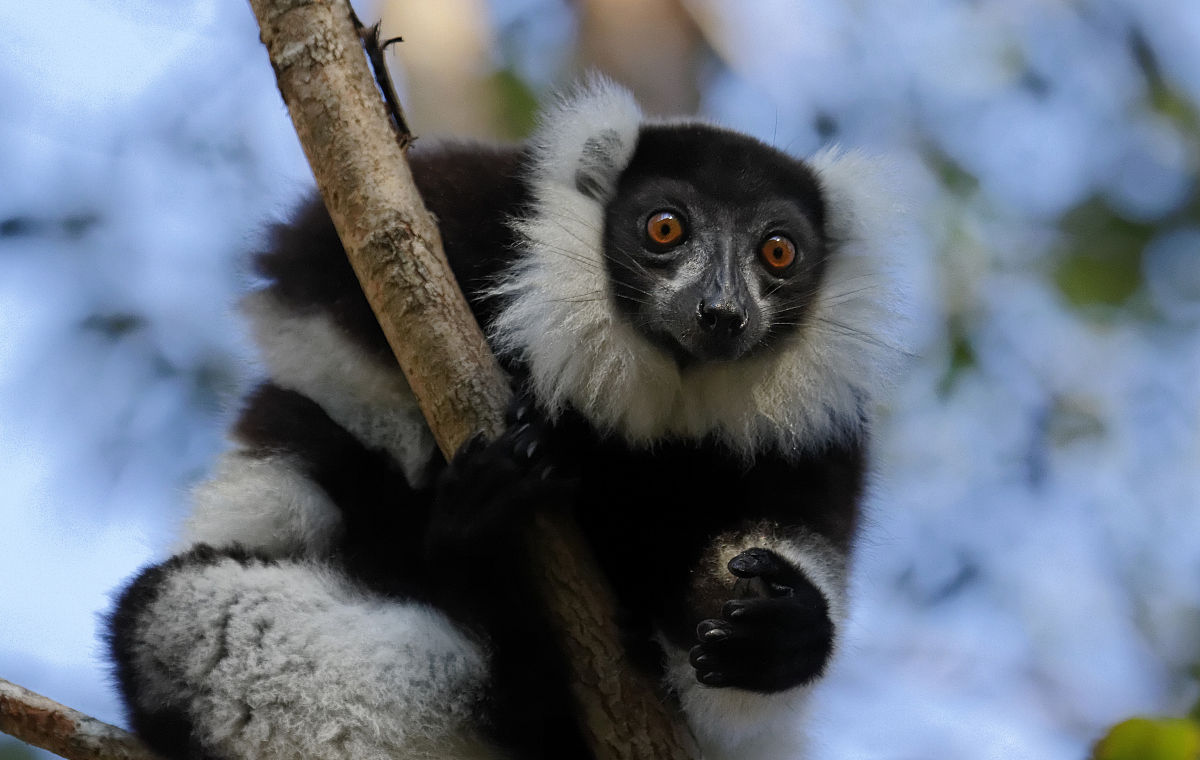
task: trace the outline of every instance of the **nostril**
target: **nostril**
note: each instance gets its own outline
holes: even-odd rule
[[[729,304],[723,303],[712,305],[701,299],[697,307],[697,320],[704,329],[713,332],[724,332],[731,336],[736,335],[743,331],[748,323],[748,317],[744,311]]]

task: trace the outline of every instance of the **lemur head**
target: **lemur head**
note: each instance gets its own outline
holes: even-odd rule
[[[891,323],[893,298],[877,254],[890,233],[890,201],[877,190],[871,163],[855,155],[822,154],[806,162],[789,156],[750,137],[695,120],[647,121],[628,92],[606,81],[592,81],[547,111],[531,143],[531,211],[513,223],[522,243],[518,261],[495,291],[505,302],[491,328],[499,346],[527,362],[534,393],[551,413],[573,407],[599,428],[649,446],[666,437],[697,439],[715,436],[749,456],[766,446],[788,452],[801,451],[857,429],[895,351],[880,333]]]
[[[674,358],[683,368],[699,362],[732,361],[769,349],[803,323],[821,282],[825,259],[824,205],[817,179],[807,166],[749,137],[701,124],[671,126],[651,125],[641,128],[635,150],[605,207],[604,240],[605,262],[615,305],[635,330]]]

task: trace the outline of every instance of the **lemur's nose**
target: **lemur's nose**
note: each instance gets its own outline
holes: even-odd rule
[[[697,321],[703,329],[711,333],[732,336],[739,334],[746,326],[748,321],[746,310],[727,300],[723,300],[717,303],[711,303],[701,300],[697,307]]]

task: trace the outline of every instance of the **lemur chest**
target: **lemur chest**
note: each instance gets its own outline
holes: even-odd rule
[[[785,519],[794,509],[785,493],[769,500],[767,492],[776,478],[773,474],[741,463],[713,446],[665,444],[650,451],[630,449],[617,443],[600,443],[589,448],[579,462],[578,520],[602,559],[616,564],[636,564],[642,573],[660,575],[682,570],[692,565],[706,544],[715,536],[734,529],[747,520]]]
[[[854,529],[862,470],[861,453],[856,445],[840,446],[793,458],[766,453],[749,462],[716,443],[664,443],[651,450],[633,449],[618,442],[592,440],[578,448],[579,476],[577,518],[609,573],[626,574],[632,564],[639,575],[688,573],[709,544],[721,535],[767,525],[786,531],[802,528],[824,535],[837,546],[849,541]]]

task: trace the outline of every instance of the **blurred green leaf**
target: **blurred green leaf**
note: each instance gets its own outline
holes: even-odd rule
[[[927,144],[922,152],[924,156],[926,164],[934,171],[942,186],[954,195],[961,198],[972,195],[979,187],[979,179],[955,160],[935,146]]]
[[[1054,280],[1059,290],[1073,306],[1122,306],[1142,285],[1142,254],[1146,245],[1158,231],[1157,225],[1140,223],[1124,219],[1101,200],[1092,200],[1066,213],[1060,224],[1065,243],[1055,254]]]
[[[534,128],[539,107],[538,97],[521,78],[510,69],[505,68],[497,71],[492,77],[492,85],[498,94],[499,102],[499,128],[509,136],[515,138],[525,138]]]
[[[949,349],[949,362],[946,371],[938,383],[938,394],[943,397],[947,396],[963,372],[976,366],[977,362],[977,357],[969,336],[961,319],[951,318],[948,325]]]
[[[1185,131],[1195,134],[1200,130],[1200,116],[1192,102],[1171,88],[1164,86],[1153,86],[1150,91],[1151,106],[1156,112],[1160,113]]]
[[[1195,722],[1200,723],[1200,699],[1197,699],[1188,713],[1188,717]],[[1188,669],[1188,673],[1194,681],[1200,682],[1200,662],[1193,662]]]
[[[1161,68],[1152,48],[1140,30],[1135,30],[1130,39],[1131,51],[1145,79],[1151,108],[1169,119],[1184,130],[1195,135],[1200,134],[1200,115],[1191,100],[1174,89],[1163,75]]]
[[[1163,719],[1133,718],[1117,724],[1096,746],[1094,760],[1200,760],[1200,724],[1188,719]]]

